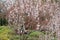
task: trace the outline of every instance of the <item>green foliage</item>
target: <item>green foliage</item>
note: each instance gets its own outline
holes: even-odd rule
[[[4,26],[0,26],[0,40],[9,40],[9,34],[8,34],[11,30],[9,28]]]
[[[12,29],[8,28],[8,26],[0,26],[0,40],[37,40],[41,37],[39,36],[44,37],[45,33],[43,32],[32,30],[31,29],[29,34],[25,34],[19,35],[15,33]],[[54,39],[51,40],[56,40],[56,38],[55,36]]]
[[[38,40],[39,38],[39,36],[43,35],[44,37],[44,33],[37,31],[33,31],[32,29],[32,32],[28,35],[27,40]]]
[[[4,18],[0,18],[0,26],[7,25],[8,23],[8,21]]]
[[[35,31],[29,34],[31,35],[28,36],[35,37],[39,37],[40,35],[44,35],[44,33],[37,31]]]
[[[20,35],[15,34],[15,33],[12,29],[7,26],[0,26],[0,40],[20,40]]]
[[[20,39],[23,40],[38,40],[39,38],[39,36],[43,35],[44,37],[44,33],[42,32],[32,30],[31,29],[29,34],[26,34],[20,35]]]

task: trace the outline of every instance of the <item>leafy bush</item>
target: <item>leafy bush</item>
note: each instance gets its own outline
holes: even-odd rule
[[[37,31],[33,30],[32,31],[31,29],[29,34],[26,34],[20,35],[20,39],[23,40],[38,40],[39,38],[39,36],[43,35],[44,37],[44,33],[42,32]]]
[[[0,26],[7,25],[8,23],[8,21],[4,18],[0,18]]]
[[[26,40],[38,40],[40,38],[38,37],[42,35],[43,37],[44,35],[44,33],[43,32],[35,31],[32,30],[30,34],[29,33]]]
[[[35,37],[40,37],[38,36],[42,34],[43,35],[45,35],[41,32],[36,31],[31,33],[30,32],[30,36]]]
[[[10,28],[7,26],[0,26],[0,40],[20,40],[20,35],[16,35],[14,31]]]
[[[0,26],[0,40],[9,40],[9,35],[10,37],[9,32],[11,32],[11,31],[8,27],[2,26]]]

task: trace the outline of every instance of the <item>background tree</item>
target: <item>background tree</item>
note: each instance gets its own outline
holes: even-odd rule
[[[28,30],[31,26],[31,30],[32,28],[33,30],[37,28],[38,27],[39,29],[37,30],[41,29],[42,29],[42,30],[46,28],[46,29],[51,30],[48,32],[51,32],[52,35],[55,31],[58,38],[56,39],[59,40],[60,39],[59,35],[60,31],[59,28],[59,24],[60,24],[58,19],[60,19],[60,11],[59,13],[60,9],[60,6],[58,1],[56,0],[42,0],[44,1],[40,0],[16,0],[18,1],[14,0],[15,1],[12,0],[8,1],[8,0],[4,3],[6,10],[6,11],[8,15],[7,16],[8,22],[11,27],[13,26],[14,29],[19,29],[17,30],[21,29],[22,24],[23,25],[23,29],[25,29],[27,26]],[[40,25],[39,28],[37,25]],[[26,15],[27,14],[29,15]],[[53,26],[54,25],[56,26]],[[40,29],[40,27],[41,27],[41,28]],[[50,35],[51,34],[49,34],[49,35]]]

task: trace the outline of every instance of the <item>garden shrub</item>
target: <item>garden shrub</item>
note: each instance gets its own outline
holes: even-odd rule
[[[23,40],[38,40],[40,38],[38,37],[42,35],[43,37],[45,34],[43,32],[32,30],[31,29],[29,34],[26,34],[20,35],[20,39]]]
[[[4,18],[0,18],[0,26],[7,25],[8,23],[8,21]]]
[[[11,32],[11,31],[8,27],[2,26],[0,26],[0,40],[9,40],[10,34],[9,36],[9,32]]]
[[[28,36],[35,37],[39,37],[39,35],[44,35],[44,33],[37,31],[35,31],[29,34],[31,35]]]
[[[0,26],[0,40],[20,40],[20,35],[16,35],[14,31],[10,28],[7,26]],[[23,37],[22,36],[22,38],[23,38]]]

